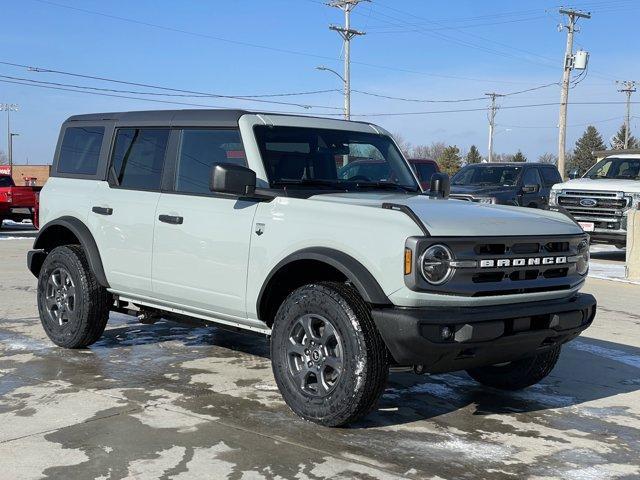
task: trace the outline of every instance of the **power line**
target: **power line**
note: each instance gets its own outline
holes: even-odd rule
[[[338,108],[337,107],[309,104],[305,104],[272,100],[266,100],[259,98],[228,95],[173,88],[145,83],[127,81],[99,76],[69,72],[64,71],[9,62],[0,61],[0,65],[4,65],[16,67],[25,68],[32,72],[45,73],[50,73],[81,78],[101,81],[134,86],[161,90],[165,91],[198,95],[215,98],[230,99],[256,102],[300,107],[305,109],[314,108],[320,108],[333,110]]]
[[[122,95],[53,86],[36,84],[20,81],[0,79],[0,83],[14,84],[26,86],[94,95],[152,102],[167,104],[179,105],[215,109],[219,109],[232,108],[234,107],[215,105],[174,101]],[[425,111],[401,112],[379,112],[355,114],[351,116],[360,117],[409,116],[435,114],[461,113],[485,111],[487,108],[471,108],[467,109],[460,109]],[[549,103],[527,104],[506,106],[502,106],[501,109],[509,109],[530,108],[550,106],[557,106],[558,102],[547,102]],[[573,102],[572,105],[613,105],[626,104],[626,102],[618,101],[600,101],[598,102]],[[271,111],[277,113],[297,115],[305,115],[304,113],[287,111]],[[342,116],[344,113],[323,113],[324,116]],[[631,104],[636,104],[640,102],[631,102]]]
[[[143,91],[131,90],[126,90],[89,86],[37,80],[27,78],[4,75],[0,75],[0,78],[50,85],[100,91],[116,93],[143,95],[165,97],[196,98],[220,98],[220,95],[208,94],[192,94],[164,93]],[[339,88],[303,92],[272,94],[268,94],[244,96],[229,96],[229,98],[248,99],[268,97],[281,97],[292,96],[309,95],[340,92]],[[336,108],[334,107],[325,107],[328,108]]]

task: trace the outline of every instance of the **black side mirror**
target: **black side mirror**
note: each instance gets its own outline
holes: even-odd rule
[[[534,185],[524,185],[522,188],[522,192],[525,193],[535,193],[539,191],[540,189],[540,185],[536,184]]]
[[[429,196],[433,198],[438,198],[445,199],[449,197],[450,189],[450,180],[449,176],[445,173],[435,173],[431,176],[430,183],[430,189]]]
[[[569,179],[571,179],[571,180],[579,178],[579,171],[576,167],[576,169],[572,169],[569,173]]]
[[[240,196],[251,195],[254,193],[256,186],[256,173],[252,170],[244,166],[230,163],[220,163],[212,165],[210,181],[210,190],[217,193],[231,194]]]

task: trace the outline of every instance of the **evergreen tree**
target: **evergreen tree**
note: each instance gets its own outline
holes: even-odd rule
[[[441,156],[436,160],[442,172],[452,175],[456,173],[461,167],[461,160],[460,151],[457,146],[447,146],[444,150]]]
[[[513,157],[512,161],[515,162],[527,162],[527,159],[525,155],[519,150],[518,150],[516,154]]]
[[[611,141],[611,149],[619,150],[620,149],[624,149],[626,130],[626,125],[623,123],[618,131]],[[636,138],[629,134],[628,147],[630,149],[635,148],[639,148],[640,144]]]
[[[576,142],[574,151],[572,156],[567,163],[567,173],[574,169],[578,169],[579,175],[583,175],[596,161],[596,157],[592,152],[607,149],[600,134],[596,128],[590,125],[587,128],[580,139]]]
[[[466,156],[465,161],[466,159],[466,164],[472,164],[481,163],[482,159],[482,158],[476,146],[472,144]]]

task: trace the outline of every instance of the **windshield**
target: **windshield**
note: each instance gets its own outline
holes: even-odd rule
[[[0,187],[11,187],[13,186],[13,182],[11,177],[9,176],[0,176]]]
[[[362,190],[370,188],[391,189],[415,192],[420,191],[408,165],[389,137],[379,134],[327,129],[288,127],[255,126],[255,133],[271,186],[275,187],[299,185],[346,190]]]
[[[516,166],[479,166],[475,165],[465,167],[453,176],[452,181],[452,185],[488,185],[515,186],[522,170],[522,167]]]
[[[592,167],[584,176],[585,178],[598,179],[606,178],[609,179],[617,179],[638,180],[640,177],[640,158],[617,158],[607,158],[602,160]]]

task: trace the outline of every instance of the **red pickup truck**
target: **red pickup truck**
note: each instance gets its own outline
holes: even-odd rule
[[[4,220],[11,220],[17,222],[27,219],[31,219],[37,228],[37,215],[38,199],[40,187],[22,186],[16,186],[11,176],[0,174],[0,229]]]

